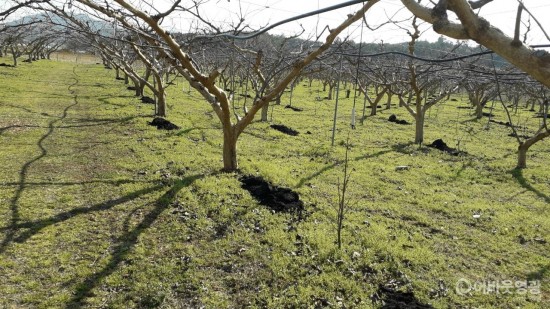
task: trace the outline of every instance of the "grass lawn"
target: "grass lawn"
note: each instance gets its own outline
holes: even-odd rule
[[[427,143],[439,138],[468,154],[454,157],[432,148],[414,146],[414,125],[399,125],[386,121],[391,113],[412,122],[405,109],[381,110],[352,131],[349,122],[353,99],[340,98],[335,147],[330,142],[334,102],[314,100],[321,85],[315,82],[311,88],[301,83],[294,92],[292,102],[301,112],[285,108],[289,95],[270,112],[272,123],[255,122],[245,130],[238,143],[240,173],[260,176],[277,185],[297,191],[305,206],[304,216],[275,212],[259,204],[240,184],[238,173],[221,173],[222,137],[219,121],[206,103],[180,80],[168,89],[168,119],[182,128],[166,132],[147,125],[152,118],[153,106],[144,104],[102,65],[44,60],[0,69],[0,308],[324,308],[394,308],[405,308],[414,304],[442,308],[550,308],[550,143],[546,140],[530,148],[527,169],[515,171],[517,143],[507,127],[474,119],[465,99],[459,96],[428,111],[425,133]],[[343,161],[348,135],[351,176],[341,251],[336,244],[337,183],[343,176]],[[539,282],[539,294],[516,287],[487,292],[480,283]],[[512,118],[521,125],[520,134],[531,134],[540,120],[521,108]],[[288,136],[268,127],[280,123],[300,132],[298,136]],[[507,122],[502,109],[495,104],[495,120]],[[356,102],[360,113],[362,97]]]

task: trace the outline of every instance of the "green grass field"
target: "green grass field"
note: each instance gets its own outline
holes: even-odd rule
[[[19,308],[372,308],[414,302],[439,308],[542,308],[550,306],[550,142],[537,143],[529,152],[528,169],[515,171],[517,145],[508,128],[492,123],[486,131],[487,119],[475,120],[461,97],[432,108],[426,121],[426,143],[441,137],[451,147],[459,146],[467,155],[454,157],[431,148],[414,146],[414,125],[397,125],[386,121],[390,113],[412,122],[405,109],[382,110],[352,131],[348,125],[353,99],[340,99],[336,146],[330,147],[333,102],[314,100],[321,85],[314,82],[312,89],[302,83],[293,94],[293,105],[304,109],[300,113],[285,108],[289,95],[272,112],[272,123],[286,125],[302,133],[294,138],[269,128],[270,123],[254,122],[240,138],[238,146],[241,174],[260,175],[271,182],[298,191],[307,211],[301,220],[292,214],[276,213],[258,203],[240,185],[238,174],[221,173],[221,128],[209,106],[180,81],[168,89],[168,119],[183,128],[176,131],[160,131],[146,124],[152,119],[152,106],[141,103],[112,72],[99,65],[44,60],[0,69],[0,308]],[[351,178],[341,251],[336,246],[337,184],[342,175],[345,144],[349,135]],[[540,293],[514,288],[497,292],[474,288],[474,282],[500,282],[539,281]],[[532,114],[522,109],[512,117],[528,135],[539,124]],[[473,284],[469,293],[456,293],[457,282]],[[494,112],[496,120],[507,121],[497,103]],[[396,171],[401,164],[409,166],[409,170]]]

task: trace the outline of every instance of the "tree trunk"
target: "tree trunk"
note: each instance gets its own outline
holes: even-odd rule
[[[393,93],[390,92],[392,91],[388,91],[387,94],[386,109],[390,109],[391,107],[391,102],[393,94]]]
[[[366,109],[367,99],[367,95],[365,94],[364,96],[363,105],[361,121],[360,120],[361,124],[364,124],[364,121],[366,117],[365,115]]]
[[[371,105],[371,109],[370,116],[375,116],[377,113],[377,103],[373,104],[375,105],[371,104],[370,107]]]
[[[516,168],[521,169],[526,168],[527,166],[526,162],[527,158],[527,152],[529,148],[528,143],[527,145],[524,141],[518,148],[518,159]]]
[[[422,112],[416,115],[415,123],[416,127],[415,134],[415,143],[418,144],[422,144],[423,142],[424,130],[424,126],[425,114]]]
[[[269,102],[263,106],[261,112],[261,121],[263,122],[267,122],[268,120],[269,103]]]
[[[157,95],[157,111],[156,116],[165,117],[166,117],[166,95],[163,87],[160,87],[159,93]]]
[[[281,105],[281,101],[283,93],[281,93],[281,94],[277,96],[275,101],[275,105]]]
[[[134,86],[135,90],[135,96],[138,97],[144,96],[143,95],[143,90],[140,86],[140,81],[137,79],[133,79]]]
[[[142,82],[141,80],[139,86],[141,95],[142,97],[144,93],[144,89],[146,85],[146,81],[148,81],[151,74],[151,69],[149,68],[147,68],[145,74]]]
[[[518,147],[518,160],[516,168],[520,169],[528,167],[527,166],[526,162],[527,158],[527,152],[531,146],[549,136],[550,136],[550,131],[543,131],[541,132],[521,143]]]
[[[237,155],[237,148],[236,150],[237,137],[234,133],[234,130],[229,124],[227,129],[224,125],[224,133],[223,152],[223,156],[224,172],[230,172],[238,170]]]
[[[332,100],[333,96],[334,85],[333,87],[333,85],[329,85],[328,100]]]
[[[17,54],[14,49],[13,47],[11,48],[13,60],[13,66],[16,67],[17,65]]]
[[[483,116],[483,105],[478,102],[475,103],[476,115],[476,119],[481,119]]]
[[[124,82],[125,84],[129,84],[129,77],[127,73],[125,73],[124,78]]]

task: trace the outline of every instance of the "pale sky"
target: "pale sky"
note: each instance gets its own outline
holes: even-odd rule
[[[256,27],[265,26],[301,14],[344,2],[348,0],[212,0],[194,0],[203,3],[200,10],[203,15],[214,24],[224,26],[239,19],[239,12],[243,13],[246,23]],[[332,29],[346,19],[347,15],[356,11],[362,5],[358,4],[353,6],[325,13],[283,25],[270,31],[271,34],[295,35],[301,31],[300,24],[304,27],[305,31],[302,37],[313,37],[328,24]],[[518,4],[517,0],[495,0],[482,8],[480,14],[508,35],[513,36],[515,18]],[[391,17],[395,20],[404,20],[411,16],[399,0],[383,0],[378,3],[368,12],[366,17],[370,26],[376,26],[386,21]],[[405,31],[390,23],[375,31],[364,28],[363,41],[368,42],[378,42],[382,40],[387,43],[402,42],[409,39]],[[522,0],[527,8],[531,11],[550,35],[550,0]],[[193,18],[188,14],[175,14],[166,18],[163,26],[169,30],[188,31],[193,26]],[[550,42],[544,35],[537,24],[532,19],[528,44],[550,44]],[[354,40],[359,42],[361,23],[358,22],[342,33],[342,37],[348,36]],[[437,40],[440,36],[431,30],[431,25],[425,24],[420,28],[424,31],[420,39],[431,41]],[[172,0],[149,0],[157,9],[162,10],[169,6]],[[0,0],[0,10],[10,4],[11,0]],[[16,17],[33,13],[28,11],[20,11]],[[135,4],[145,2],[142,0],[127,0]],[[527,21],[529,16],[525,11],[522,20]],[[190,4],[190,0],[183,0],[183,4]],[[410,25],[410,21],[402,24],[404,26]],[[522,35],[527,27],[522,26]]]
[[[325,7],[344,2],[344,0],[337,1],[331,0],[240,0],[211,0],[205,4],[201,10],[209,19],[217,24],[237,19],[238,12],[242,11],[248,23],[255,26],[271,24],[284,19]],[[341,9],[287,24],[269,32],[273,34],[280,33],[289,35],[298,33],[301,25],[306,29],[305,36],[315,34],[317,29],[322,29],[327,25],[334,27],[344,20],[348,14],[355,12],[362,5],[356,5]],[[518,4],[517,0],[495,0],[481,9],[480,14],[508,35],[513,36],[515,18]],[[410,16],[399,0],[383,0],[373,7],[367,14],[367,20],[372,27],[388,20],[388,16],[395,16],[393,20],[402,20]],[[409,40],[406,32],[393,25],[387,25],[373,32],[364,28],[363,41],[372,42],[378,42],[382,39],[386,42],[400,42]],[[550,35],[550,0],[523,0],[524,4],[545,28]],[[533,19],[528,44],[550,44]],[[176,17],[166,21],[166,25],[172,24],[176,28],[188,28],[190,20],[185,18]],[[343,32],[343,37],[348,35],[358,42],[360,35],[360,22]],[[420,28],[427,31],[420,37],[425,40],[434,41],[440,36],[433,32],[428,24]],[[522,20],[527,21],[528,14],[524,11]]]

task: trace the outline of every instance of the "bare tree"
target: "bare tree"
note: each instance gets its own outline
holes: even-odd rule
[[[421,67],[415,63],[412,58],[407,65],[408,71],[405,78],[398,85],[399,92],[397,93],[400,101],[400,105],[405,107],[415,120],[415,143],[419,144],[423,143],[425,115],[428,110],[446,98],[451,93],[459,89],[456,82],[456,84],[443,79],[436,73],[432,65]],[[414,32],[409,32],[411,39],[409,43],[409,54],[414,55],[416,40],[419,38],[420,32],[416,23],[416,17],[414,17],[412,22]],[[405,94],[408,94],[408,100],[404,99]]]
[[[469,77],[464,83],[464,87],[467,91],[470,102],[475,109],[475,115],[477,119],[481,119],[483,116],[483,110],[487,103],[496,96],[496,89],[494,85],[494,81],[473,77]]]
[[[493,26],[483,18],[473,11],[493,1],[491,0],[479,0],[475,1],[457,0],[440,0],[431,5],[425,6],[414,0],[401,0],[405,7],[417,17],[433,25],[433,31],[455,39],[466,40],[473,40],[493,51],[546,86],[550,88],[550,54],[544,51],[536,51],[529,47],[524,45],[519,39],[519,23],[516,23],[516,34],[514,38],[507,36],[499,29]],[[451,22],[448,18],[448,12],[453,12],[458,17],[459,23]]]
[[[255,117],[256,113],[276,97],[311,63],[331,46],[339,34],[353,23],[360,20],[366,12],[380,0],[370,0],[357,11],[330,32],[324,43],[310,50],[303,52],[303,56],[296,60],[289,68],[288,72],[262,96],[255,99],[247,114],[233,121],[233,114],[230,97],[224,90],[215,84],[220,74],[219,70],[204,72],[197,66],[192,58],[182,48],[171,34],[162,27],[160,21],[177,9],[181,9],[180,1],[176,1],[169,10],[155,14],[150,14],[124,0],[114,0],[112,6],[103,5],[91,0],[77,0],[77,2],[114,19],[126,27],[133,27],[137,32],[141,29],[135,23],[139,21],[156,33],[157,38],[146,37],[150,44],[164,48],[159,49],[184,78],[199,92],[212,108],[222,124],[223,136],[223,152],[224,170],[233,171],[238,168],[237,159],[237,141],[239,136]],[[113,7],[116,3],[117,7]]]

